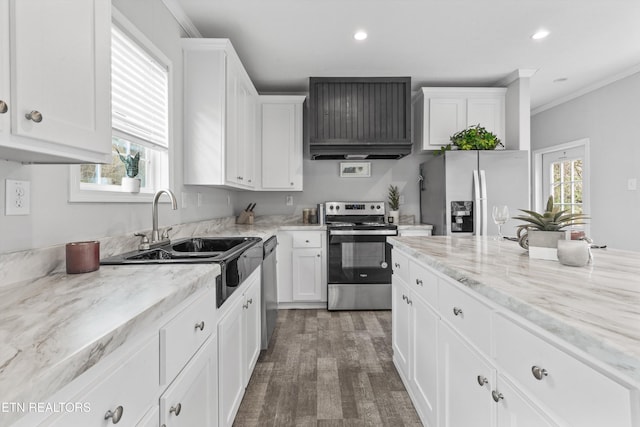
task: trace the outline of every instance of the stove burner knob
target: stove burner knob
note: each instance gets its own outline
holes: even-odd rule
[[[379,204],[378,206],[377,204],[376,209],[380,209],[381,208]]]
[[[374,205],[371,205],[370,208],[372,210],[375,208]]]
[[[334,208],[333,204],[332,206],[331,204],[329,207],[330,210],[333,210]]]
[[[338,210],[340,209],[340,206],[336,206],[335,209]]]

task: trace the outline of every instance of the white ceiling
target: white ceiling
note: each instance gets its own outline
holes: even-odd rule
[[[532,109],[542,107],[621,76],[640,71],[640,0],[164,0],[179,5],[203,37],[223,37],[231,40],[259,92],[307,92],[309,76],[411,76],[414,89],[423,86],[493,86],[517,69],[538,69],[531,81]],[[529,37],[541,27],[552,32],[545,40],[535,41]],[[357,29],[365,29],[370,36],[360,43],[352,38]],[[568,78],[563,82],[553,82],[561,78]]]

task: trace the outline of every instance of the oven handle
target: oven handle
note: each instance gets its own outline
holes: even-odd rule
[[[329,235],[368,235],[397,236],[397,230],[329,230]]]

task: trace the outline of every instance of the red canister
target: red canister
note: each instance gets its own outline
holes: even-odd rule
[[[66,244],[66,272],[69,274],[74,274],[90,272],[98,270],[100,265],[100,241],[85,241],[83,242],[73,242]]]

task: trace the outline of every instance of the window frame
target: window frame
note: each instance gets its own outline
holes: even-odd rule
[[[159,161],[152,172],[152,178],[156,186],[155,191],[135,193],[122,192],[119,186],[112,186],[95,184],[81,183],[80,165],[70,165],[69,170],[69,202],[126,203],[150,203],[153,199],[155,192],[161,188],[157,184],[164,173],[167,177],[167,186],[172,189],[174,185],[174,178],[172,173],[174,158],[174,140],[173,136],[174,126],[174,73],[173,62],[146,36],[120,12],[112,6],[112,25],[115,25],[151,56],[168,69],[168,131],[167,164],[163,165]],[[111,128],[110,133],[127,140],[128,136]],[[130,140],[135,144],[134,138]]]

